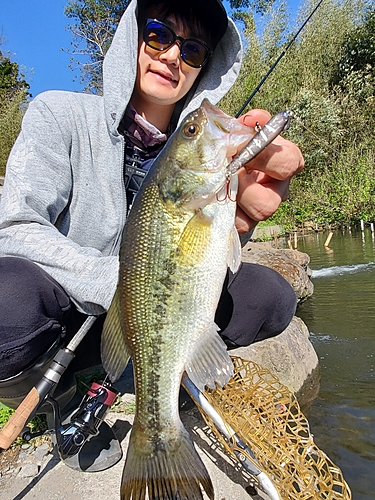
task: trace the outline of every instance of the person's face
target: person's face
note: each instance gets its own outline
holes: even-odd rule
[[[180,57],[180,47],[178,42],[172,45],[169,49],[162,51],[155,50],[147,46],[141,36],[138,53],[138,64],[136,81],[133,96],[138,103],[141,101],[143,107],[148,104],[156,105],[154,104],[169,106],[173,105],[178,101],[189,91],[200,72],[202,68],[194,68],[186,64]],[[173,18],[169,17],[166,21],[176,33],[176,34],[184,38],[190,35],[187,30],[182,28],[181,23],[177,24]]]

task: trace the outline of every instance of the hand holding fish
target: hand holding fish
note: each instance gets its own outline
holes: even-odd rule
[[[239,184],[237,200],[236,226],[239,233],[244,233],[254,228],[259,221],[264,220],[273,215],[283,201],[287,199],[289,188],[290,179],[304,168],[304,160],[300,149],[292,142],[278,135],[276,139],[242,169],[238,173]],[[272,116],[265,110],[253,109],[239,118],[239,121],[247,126],[254,128],[258,122],[262,127]]]

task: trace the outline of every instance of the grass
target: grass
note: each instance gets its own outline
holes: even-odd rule
[[[0,428],[1,430],[14,412],[15,411],[11,409],[4,405],[0,402]]]
[[[47,429],[47,423],[45,415],[36,415],[27,425],[32,433],[37,432],[43,431]],[[0,431],[4,427],[7,422],[14,412],[15,410],[12,409],[0,402]],[[19,437],[14,441],[13,446],[21,445],[28,442]]]

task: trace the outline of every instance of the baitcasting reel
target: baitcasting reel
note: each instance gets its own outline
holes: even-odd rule
[[[77,410],[71,415],[69,423],[61,424],[59,416],[56,419],[56,434],[58,451],[62,459],[66,459],[77,454],[88,440],[99,433],[99,428],[105,417],[109,409],[116,399],[118,392],[109,384],[105,382],[93,382],[87,393],[83,398]]]

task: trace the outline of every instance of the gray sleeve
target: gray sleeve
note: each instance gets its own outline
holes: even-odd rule
[[[108,309],[116,287],[118,276],[118,257],[104,255],[98,250],[89,246],[80,246],[59,232],[55,225],[60,214],[68,203],[72,186],[69,155],[70,147],[69,133],[59,124],[42,100],[34,100],[29,106],[24,118],[21,132],[10,154],[0,207],[0,254],[10,255],[28,258],[42,267],[61,284],[81,312],[89,314],[100,314]]]

